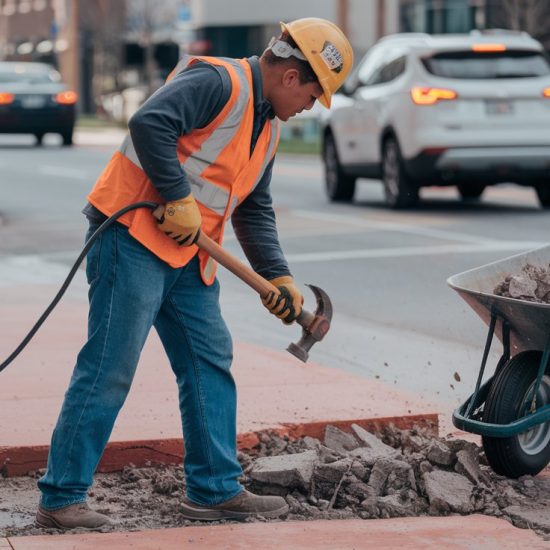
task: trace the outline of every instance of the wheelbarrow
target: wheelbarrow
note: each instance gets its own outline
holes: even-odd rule
[[[550,245],[500,260],[450,277],[447,282],[472,308],[488,326],[488,333],[474,393],[453,412],[453,424],[461,430],[481,435],[483,447],[490,466],[498,474],[513,478],[537,474],[550,463],[550,305],[495,295],[492,290],[509,275],[519,274],[523,266],[527,264],[547,268],[550,263]],[[494,333],[502,343],[502,354],[491,377],[482,383]]]

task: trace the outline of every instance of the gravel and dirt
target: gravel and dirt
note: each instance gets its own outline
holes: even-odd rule
[[[323,442],[309,437],[292,441],[272,433],[262,434],[260,445],[251,453],[238,455],[244,469],[243,484],[253,492],[284,495],[290,507],[289,520],[360,518],[364,519],[393,517],[485,514],[506,519],[518,527],[532,529],[545,540],[550,540],[550,468],[535,477],[527,476],[517,479],[509,479],[496,475],[488,466],[481,448],[473,443],[458,439],[435,438],[420,430],[400,430],[391,425],[375,436],[354,424],[350,433],[328,425]],[[117,525],[106,530],[125,531],[191,525],[180,514],[180,504],[185,485],[180,467],[151,467],[142,468],[127,467],[121,472],[97,475],[88,496],[91,507],[112,517]],[[35,528],[33,524],[38,495],[36,481],[42,472],[38,471],[29,476],[13,478],[0,478],[0,537],[56,533],[60,531]]]

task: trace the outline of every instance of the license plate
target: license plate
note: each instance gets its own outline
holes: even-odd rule
[[[40,108],[44,107],[45,103],[45,98],[42,96],[28,96],[21,99],[21,103],[22,107],[32,109]]]
[[[492,115],[505,115],[513,113],[513,103],[508,100],[486,100],[486,110],[487,114]]]

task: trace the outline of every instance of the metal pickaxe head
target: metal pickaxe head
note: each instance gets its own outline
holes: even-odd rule
[[[300,314],[296,320],[303,328],[300,340],[296,343],[291,343],[286,350],[305,363],[308,358],[308,353],[311,348],[316,342],[321,341],[329,330],[333,312],[331,300],[324,290],[314,285],[306,285],[312,290],[316,298],[317,306],[314,314],[304,310]]]

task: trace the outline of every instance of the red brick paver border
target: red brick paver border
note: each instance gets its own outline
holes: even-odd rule
[[[149,464],[180,464],[183,456],[183,440],[178,438],[167,439],[115,442],[109,443],[98,467],[99,472],[119,471],[130,464],[137,467],[142,467]],[[271,430],[282,436],[287,435],[292,439],[308,436],[322,439],[327,425],[333,425],[350,432],[351,425],[355,423],[370,431],[379,431],[385,426],[391,424],[403,429],[408,429],[415,425],[426,429],[436,436],[438,432],[438,418],[436,414],[425,414],[400,417],[365,419],[324,421],[289,424],[276,427]],[[30,446],[0,447],[0,472],[7,477],[23,475],[46,466],[48,446]],[[241,434],[237,437],[239,450],[248,451],[259,443],[260,431]]]

